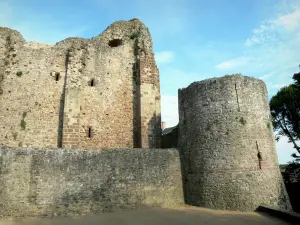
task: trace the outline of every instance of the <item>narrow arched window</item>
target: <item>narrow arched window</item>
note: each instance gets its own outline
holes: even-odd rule
[[[89,84],[90,84],[91,87],[95,86],[95,80],[93,79],[91,79]]]
[[[58,72],[56,72],[55,75],[55,80],[58,81],[59,81],[60,77],[60,73]]]
[[[91,138],[92,136],[92,128],[90,126],[88,129],[88,138]]]

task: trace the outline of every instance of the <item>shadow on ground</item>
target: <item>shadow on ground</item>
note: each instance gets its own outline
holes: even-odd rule
[[[219,225],[217,224],[231,225],[284,225],[288,223],[272,217],[266,216],[262,213],[248,212],[250,213],[227,211],[213,210],[187,206],[170,209],[161,209],[157,208],[119,212],[105,213],[91,216],[73,217],[36,218],[32,218],[12,220],[4,220],[0,221],[0,225],[68,225],[81,225],[85,224],[94,225],[98,224],[113,225],[164,225],[177,225],[186,224],[184,225],[194,224],[203,225],[201,224],[212,225]]]

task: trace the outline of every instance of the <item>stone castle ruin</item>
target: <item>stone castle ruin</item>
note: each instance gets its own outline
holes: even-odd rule
[[[16,147],[56,147],[73,148],[160,147],[160,102],[159,77],[153,54],[151,37],[147,28],[138,20],[131,21],[120,21],[111,25],[100,35],[91,39],[75,38],[69,38],[54,45],[45,45],[37,43],[26,42],[19,32],[6,28],[0,28],[0,102],[1,106],[0,129],[1,144]]]
[[[266,87],[263,81],[254,78],[237,75],[226,76],[193,83],[186,88],[179,90],[179,124],[176,128],[176,149],[161,149],[160,88],[158,71],[154,58],[150,33],[144,24],[136,19],[128,21],[119,21],[112,24],[100,35],[91,39],[70,38],[52,45],[26,42],[19,32],[6,28],[0,28],[0,186],[0,217],[75,215],[79,215],[126,209],[148,207],[165,207],[187,204],[215,209],[252,211],[261,205],[267,205],[292,210],[279,170]]]

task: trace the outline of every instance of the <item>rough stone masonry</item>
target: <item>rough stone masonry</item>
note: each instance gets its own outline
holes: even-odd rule
[[[249,211],[255,210],[259,205],[264,204],[284,209],[292,210],[279,168],[268,100],[266,84],[261,80],[250,77],[242,76],[238,74],[219,78],[214,78],[192,83],[186,88],[180,89],[178,93],[179,103],[179,148],[182,152],[183,174],[185,178],[185,200],[189,204],[208,208]]]
[[[0,118],[0,145],[15,147],[55,147],[80,148],[151,147],[160,147],[160,95],[159,74],[154,58],[150,33],[146,26],[137,19],[127,21],[119,21],[112,24],[100,35],[91,39],[77,38],[69,38],[53,45],[26,42],[20,33],[12,29],[0,27],[0,103],[1,107]]]
[[[118,209],[173,205],[185,203],[209,208],[246,211],[252,211],[262,204],[291,210],[291,206],[279,171],[266,88],[263,81],[253,78],[236,75],[214,78],[194,83],[179,92],[178,150],[154,149],[160,146],[160,100],[159,77],[153,54],[151,37],[147,28],[137,18],[129,21],[119,21],[112,24],[100,35],[92,39],[70,38],[53,45],[39,44],[25,41],[19,32],[6,28],[0,28],[0,212],[0,216],[24,216],[89,214]]]
[[[182,183],[179,154],[177,149],[95,149],[91,150],[69,149],[36,149],[24,148],[20,149],[1,148],[0,155],[0,217],[49,216],[82,215],[149,207],[159,207],[174,206],[184,203],[182,187]]]

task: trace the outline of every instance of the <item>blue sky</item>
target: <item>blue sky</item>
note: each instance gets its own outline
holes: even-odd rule
[[[178,122],[177,108],[177,89],[185,87],[192,82],[201,80],[206,78],[222,76],[226,74],[238,73],[263,79],[267,85],[270,97],[276,93],[282,86],[292,83],[292,74],[299,71],[298,66],[300,62],[300,0],[294,0],[146,0],[50,0],[0,0],[0,26],[6,26],[20,31],[27,41],[54,43],[71,36],[90,38],[99,34],[111,23],[118,20],[127,20],[133,18],[138,18],[148,26],[153,38],[156,60],[160,70],[162,102],[162,119],[167,122],[167,126],[173,126]],[[291,145],[283,138],[277,145],[279,161],[283,163],[291,160],[290,154],[294,152]]]

